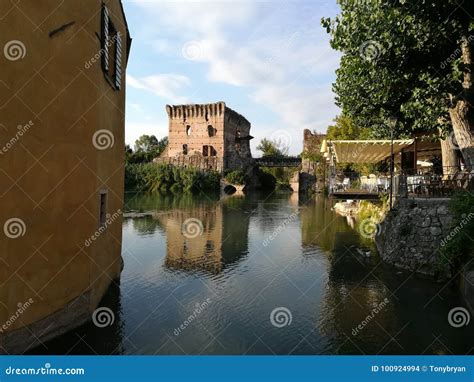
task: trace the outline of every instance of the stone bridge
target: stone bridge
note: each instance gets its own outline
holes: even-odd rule
[[[260,166],[265,167],[298,167],[301,165],[302,161],[300,157],[274,157],[266,156],[268,157],[255,158],[256,163]]]

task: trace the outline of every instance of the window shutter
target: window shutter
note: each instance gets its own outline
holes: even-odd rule
[[[115,86],[118,91],[121,87],[122,71],[122,45],[120,32],[117,32],[116,36],[116,47],[115,68]]]
[[[109,32],[109,13],[107,7],[103,4],[102,11],[102,33],[101,37],[102,59],[102,67],[105,72],[109,72],[109,37],[110,39]]]

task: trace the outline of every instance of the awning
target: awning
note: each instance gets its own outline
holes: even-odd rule
[[[391,153],[391,140],[334,140],[332,141],[322,142],[321,151],[325,150],[328,154],[331,152],[335,153],[336,161],[340,163],[377,163],[389,157]],[[404,140],[393,140],[393,153],[398,154],[403,149],[413,144],[414,140],[412,139],[408,139]]]

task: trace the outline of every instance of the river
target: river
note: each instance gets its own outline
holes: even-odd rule
[[[299,201],[297,195],[281,193],[220,198],[208,196],[127,195],[123,228],[123,248],[124,268],[119,285],[111,286],[101,305],[110,307],[114,314],[114,324],[101,329],[90,323],[48,343],[46,348],[38,348],[32,353],[79,354],[415,354],[463,354],[473,351],[474,333],[469,327],[453,328],[447,318],[450,308],[463,305],[457,290],[400,271],[381,262],[376,254],[368,257],[367,253],[374,250],[370,241],[361,237],[348,223],[346,219],[332,212],[330,200],[323,197]]]

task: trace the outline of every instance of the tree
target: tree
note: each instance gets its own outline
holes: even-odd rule
[[[326,139],[331,140],[358,140],[369,139],[371,132],[369,128],[361,128],[355,125],[350,117],[343,115],[339,115],[334,120],[335,124],[328,127],[326,135]]]
[[[289,147],[280,140],[263,138],[260,142],[261,143],[257,146],[257,150],[261,151],[263,157],[283,157],[288,155]]]
[[[159,140],[153,135],[142,135],[135,141],[134,150],[132,150],[130,146],[126,144],[125,153],[126,161],[130,163],[143,163],[150,162],[154,159],[160,156],[161,154],[166,148],[168,144],[168,137],[165,137]]]
[[[337,95],[336,101],[346,115],[350,116],[357,125],[370,127],[374,137],[389,137],[387,118],[396,113],[400,119],[395,137],[408,137],[416,130],[445,138],[452,129],[467,166],[474,166],[474,142],[471,128],[472,115],[471,45],[474,38],[468,34],[473,29],[470,14],[474,14],[474,2],[465,2],[461,6],[454,0],[409,1],[402,0],[339,0],[342,13],[334,19],[323,19],[322,24],[331,35],[331,46],[344,53],[333,89]]]

